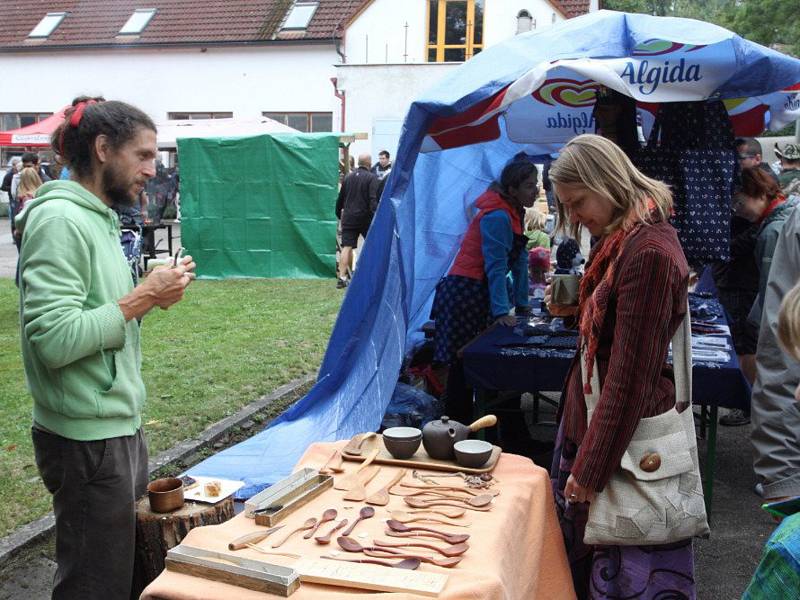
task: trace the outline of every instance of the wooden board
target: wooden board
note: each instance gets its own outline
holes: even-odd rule
[[[220,582],[261,592],[287,597],[293,593],[300,586],[300,579],[295,569],[280,565],[274,565],[259,561],[191,547],[178,546],[169,551],[166,558],[166,568],[171,571]]]
[[[364,563],[357,563],[320,559],[302,559],[293,566],[298,572],[302,582],[315,583],[335,586],[387,592],[405,592],[434,597],[438,596],[446,585],[448,574],[392,568]]]
[[[377,447],[381,450],[372,463],[399,466],[414,469],[424,469],[475,474],[487,473],[494,469],[502,452],[501,447],[493,446],[492,454],[485,465],[479,468],[469,468],[460,466],[453,460],[439,460],[431,458],[426,452],[422,445],[411,458],[402,460],[394,458],[385,448],[382,441],[382,436],[378,434],[377,438],[366,441],[359,455],[342,452],[343,459],[351,461],[363,461],[365,455],[372,449]]]

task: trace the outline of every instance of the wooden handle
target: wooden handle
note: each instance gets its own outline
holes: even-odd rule
[[[374,540],[374,545],[381,547],[394,547],[398,548],[411,547],[419,547],[432,550],[442,555],[446,556],[445,551],[441,548],[435,545],[422,542],[401,542],[403,541],[394,542],[383,540]]]
[[[330,543],[331,538],[334,533],[348,524],[348,519],[344,519],[332,528],[326,535],[320,536],[315,537],[315,541],[320,544],[326,544]]]
[[[341,536],[345,536],[345,537],[350,535],[356,526],[362,519],[362,518],[359,514],[359,517],[343,532],[342,532]]]
[[[247,534],[237,538],[228,544],[228,549],[232,551],[242,549],[248,546],[248,544],[254,544],[260,542],[271,534],[275,529],[267,529],[269,530],[258,531]]]
[[[475,432],[479,430],[484,428],[489,427],[496,425],[497,421],[497,417],[494,415],[486,415],[473,422],[469,427],[470,431]]]
[[[364,462],[356,469],[356,473],[360,472],[363,469],[372,463],[375,458],[379,455],[380,450],[377,448],[371,451],[367,456]]]

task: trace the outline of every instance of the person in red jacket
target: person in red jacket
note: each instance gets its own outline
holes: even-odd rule
[[[515,318],[509,314],[512,307],[516,307],[517,314],[528,311],[527,239],[523,228],[525,208],[532,206],[538,190],[538,172],[536,166],[527,160],[514,159],[504,167],[499,181],[494,182],[476,201],[477,213],[471,221],[450,271],[437,285],[432,312],[436,325],[434,363],[449,366],[446,397],[446,413],[453,419],[464,422],[472,421],[472,398],[464,381],[463,366],[457,355],[458,350],[494,321],[504,325],[515,325]],[[507,277],[510,273],[513,281],[512,290],[508,288]]]

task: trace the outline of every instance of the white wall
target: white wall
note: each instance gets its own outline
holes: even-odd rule
[[[386,148],[394,158],[399,134],[399,127],[393,145],[386,121],[403,121],[412,102],[420,96],[446,74],[460,65],[453,63],[442,64],[432,63],[410,65],[338,65],[336,71],[340,90],[346,90],[346,129],[351,132],[367,132],[370,136],[370,140],[354,142],[351,146],[351,155],[366,152],[373,154],[373,162],[377,160],[377,152]],[[379,135],[373,143],[372,137],[377,121]],[[379,143],[380,147],[373,148],[374,143]]]
[[[345,39],[346,62],[352,64],[395,64],[427,62],[426,45],[428,30],[427,0],[375,0],[347,29]],[[552,26],[554,14],[556,23],[565,19],[547,0],[484,0],[484,48],[497,43],[517,34],[517,16],[520,10],[526,9],[536,20],[536,31]]]
[[[340,110],[330,79],[335,74],[333,64],[340,61],[332,44],[301,47],[293,46],[218,48],[210,47],[203,53],[200,48],[184,49],[143,49],[16,53],[0,53],[0,71],[4,82],[16,82],[4,86],[0,95],[0,112],[54,112],[81,94],[102,94],[107,98],[127,101],[139,107],[157,120],[167,119],[167,112],[232,111],[234,117],[256,118],[263,112],[333,112],[334,131],[338,130]]]

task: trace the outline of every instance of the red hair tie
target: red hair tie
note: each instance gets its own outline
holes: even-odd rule
[[[69,126],[74,127],[78,127],[87,106],[98,103],[96,100],[92,99],[80,102],[75,106],[69,120]],[[60,135],[59,146],[60,154],[64,156],[64,136],[66,127],[62,127]]]

